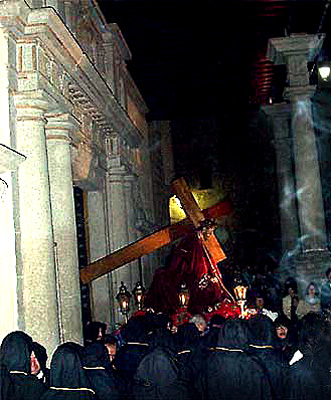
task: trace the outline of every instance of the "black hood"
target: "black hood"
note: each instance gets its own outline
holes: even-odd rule
[[[104,344],[100,342],[95,343],[88,346],[84,349],[83,358],[83,365],[86,367],[101,367],[110,368],[111,364],[110,363],[109,356],[106,348]]]
[[[32,351],[33,342],[31,337],[25,333],[21,331],[15,331],[7,335],[3,340],[0,349],[0,363],[6,366],[9,371],[17,371],[29,373],[31,372],[30,363],[30,359]]]
[[[58,388],[90,388],[89,382],[82,367],[81,355],[82,353],[82,348],[78,345],[74,343],[64,343],[57,348],[52,357],[50,373],[50,386]]]

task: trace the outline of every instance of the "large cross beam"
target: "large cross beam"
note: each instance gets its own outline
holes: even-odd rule
[[[172,183],[172,187],[173,191],[179,199],[186,214],[190,218],[196,229],[201,229],[201,233],[203,233],[203,228],[204,224],[207,220],[199,207],[188,186],[183,178],[179,178]],[[200,237],[203,242],[204,247],[207,252],[208,250],[208,255],[212,257],[212,260],[216,263],[224,260],[226,256],[212,230],[206,235],[202,234]],[[207,228],[207,225],[204,227]]]
[[[232,210],[228,201],[220,202],[215,205],[203,211],[199,208],[184,179],[180,178],[179,180],[174,181],[172,187],[174,192],[180,200],[188,218],[175,224],[169,225],[122,248],[96,261],[81,269],[80,273],[80,277],[83,284],[87,284],[95,279],[115,270],[120,267],[171,243],[200,226],[201,222],[205,221],[206,219],[211,220],[229,214]],[[204,243],[207,248],[209,253],[215,262],[223,261],[226,257],[214,234],[211,234]]]

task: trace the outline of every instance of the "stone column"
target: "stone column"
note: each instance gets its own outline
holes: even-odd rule
[[[111,250],[114,251],[128,244],[129,239],[128,235],[126,206],[124,182],[124,176],[127,174],[124,166],[115,166],[108,172],[107,187],[108,209],[108,215],[110,231]],[[113,296],[115,297],[118,292],[122,280],[129,290],[133,289],[129,286],[131,281],[130,270],[127,266],[124,266],[112,272],[112,286]],[[123,316],[120,314],[118,305],[115,299],[115,311],[114,309],[115,322],[123,322]]]
[[[60,332],[61,342],[72,341],[82,343],[82,324],[80,290],[75,213],[70,147],[71,138],[70,134],[78,125],[75,119],[68,114],[47,114],[47,120],[46,131],[50,186],[51,204],[54,238],[56,245],[56,257],[55,261],[56,265],[58,292],[60,323]]]
[[[110,253],[110,251],[107,236],[107,219],[105,207],[105,192],[97,191],[99,192],[88,192],[88,209],[89,221],[88,225],[89,231],[90,255],[90,261],[92,262]],[[108,274],[91,282],[90,291],[92,306],[92,314],[93,320],[104,322],[108,324],[112,324],[111,313],[112,304],[111,293],[111,284],[110,275]]]
[[[301,257],[298,257],[297,274],[318,278],[322,271],[329,259],[326,247],[327,242],[326,237],[325,220],[317,149],[311,109],[311,97],[314,93],[315,87],[309,85],[309,78],[307,62],[312,61],[321,49],[324,38],[322,35],[295,34],[288,37],[269,40],[268,56],[276,64],[287,64],[289,86],[284,95],[290,100],[291,108],[291,122],[295,171],[296,190],[300,231]]]
[[[15,235],[14,216],[15,208],[13,198],[13,176],[19,164],[25,160],[24,156],[7,147],[0,144],[0,255],[0,314],[2,318],[0,326],[0,342],[10,332],[18,329],[17,300],[16,254],[15,241]]]
[[[292,146],[292,142],[290,128],[291,105],[287,103],[279,103],[281,104],[268,105],[263,107],[264,112],[272,118],[272,122],[276,157],[277,181],[278,187],[280,214],[282,249],[282,267],[287,267],[289,259],[297,252],[299,235],[298,216],[298,212],[296,202],[296,191],[293,173]]]
[[[18,326],[46,347],[49,355],[59,343],[59,325],[54,256],[54,240],[52,228],[49,181],[46,146],[44,114],[48,107],[48,103],[42,92],[34,91],[27,98],[22,95],[15,95],[16,111],[16,150],[26,156],[26,160],[18,170],[15,188],[15,195],[18,207],[15,218],[17,266],[18,316]]]
[[[137,240],[138,236],[137,234],[137,230],[135,226],[135,220],[134,197],[135,199],[134,189],[135,177],[132,175],[126,175],[124,178],[124,186],[126,205],[127,222],[128,232],[128,242],[131,243]],[[130,287],[132,288],[135,286],[136,282],[140,280],[139,271],[139,265],[138,260],[136,260],[127,265],[130,271]]]

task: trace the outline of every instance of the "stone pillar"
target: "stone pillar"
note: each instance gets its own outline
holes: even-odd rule
[[[293,170],[292,147],[292,141],[290,127],[291,106],[287,103],[279,103],[281,104],[268,105],[263,107],[264,112],[272,118],[272,122],[273,130],[276,159],[277,179],[279,197],[282,249],[282,254],[281,267],[285,268],[289,267],[288,262],[291,257],[297,252],[299,236],[298,215],[296,200],[296,191]]]
[[[17,255],[18,326],[46,347],[49,355],[59,343],[59,327],[54,252],[54,240],[52,228],[49,181],[46,147],[44,112],[47,110],[48,104],[42,92],[34,91],[27,98],[22,95],[15,95],[17,117],[16,124],[16,150],[26,156],[26,160],[18,170],[15,188],[15,194],[18,207],[15,222]]]
[[[297,273],[303,281],[306,277],[321,278],[326,264],[330,261],[326,246],[327,242],[326,237],[325,220],[318,157],[311,108],[311,97],[314,93],[315,87],[309,85],[309,78],[307,62],[312,61],[321,49],[324,38],[322,35],[295,34],[288,37],[273,39],[269,40],[268,56],[276,64],[287,64],[289,86],[285,93],[291,104],[291,124],[293,143],[293,150],[295,169],[296,192],[297,198],[300,233],[301,252],[297,260]]]
[[[0,314],[2,318],[0,326],[0,342],[10,332],[18,329],[17,300],[16,254],[15,241],[15,235],[14,216],[15,208],[13,198],[13,185],[12,170],[14,175],[19,164],[25,160],[24,156],[7,147],[0,144],[0,256]]]
[[[135,226],[135,215],[134,200],[135,196],[134,191],[135,177],[132,175],[126,175],[124,178],[124,186],[126,205],[127,222],[128,232],[128,243],[131,243],[137,240],[138,236],[137,234],[137,230]],[[139,264],[138,260],[136,260],[127,265],[130,271],[130,287],[132,288],[135,286],[136,282],[140,280],[139,269]]]
[[[105,208],[106,203],[105,198],[106,197],[104,192],[99,191],[97,192],[88,192],[88,223],[89,233],[90,255],[90,263],[110,253],[107,228],[107,216]],[[92,314],[93,320],[98,321],[105,322],[108,324],[112,324],[111,311],[112,307],[113,307],[111,295],[111,284],[110,273],[91,282],[90,290]]]
[[[128,235],[127,224],[126,201],[125,196],[124,177],[126,174],[125,166],[112,167],[108,173],[107,186],[108,210],[108,223],[110,228],[111,250],[114,251],[128,244],[129,239]],[[130,283],[131,282],[130,269],[126,266],[124,266],[112,272],[112,290],[114,298],[118,292],[122,280],[124,282],[128,290],[131,290]],[[124,320],[122,315],[120,314],[118,305],[115,299],[114,308],[114,316],[115,322],[120,322],[121,324]]]
[[[61,342],[72,341],[82,343],[82,324],[80,290],[75,213],[70,147],[71,140],[70,135],[73,129],[76,129],[78,123],[68,114],[48,114],[46,130],[51,202],[54,238],[56,245],[56,260],[55,258],[57,276]]]

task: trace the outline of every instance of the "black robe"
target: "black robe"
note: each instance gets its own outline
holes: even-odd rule
[[[91,400],[96,399],[95,393],[83,369],[81,355],[83,351],[82,347],[74,343],[64,343],[57,348],[52,357],[50,372],[50,387],[41,398],[41,400],[77,400]]]
[[[86,347],[83,357],[83,367],[88,377],[92,387],[95,392],[98,399],[101,400],[122,400],[125,396],[125,386],[123,381],[118,374],[116,370],[113,369],[109,359],[109,355],[103,343],[98,342]]]
[[[186,385],[183,385],[179,377],[179,366],[176,358],[177,350],[174,338],[170,331],[165,329],[161,329],[154,332],[152,341],[148,352],[141,361],[134,376],[133,392],[134,400],[187,400],[189,395]]]
[[[330,387],[331,384],[330,379],[330,372],[324,368],[321,368],[312,357],[303,356],[303,358],[290,367],[289,378],[289,383],[286,389],[286,397],[292,400],[328,400],[331,394]]]
[[[284,363],[275,349],[275,342],[276,336],[272,321],[269,317],[262,315],[252,316],[248,322],[249,326],[249,339],[248,354],[260,365],[264,372],[264,378],[269,386],[271,391],[270,394],[272,399],[281,400],[285,397],[285,388],[288,384],[289,365]]]
[[[200,361],[201,357],[200,348],[200,332],[194,323],[187,323],[179,326],[176,336],[177,346],[177,350],[176,359],[178,364],[180,384],[186,387],[189,395],[193,400],[196,397],[193,388],[195,380],[200,370]]]
[[[125,381],[129,392],[131,389],[133,376],[140,362],[148,350],[149,346],[150,338],[148,334],[150,327],[146,325],[145,316],[133,316],[121,330],[121,336],[124,343],[117,351],[113,364],[116,369],[124,381]]]
[[[0,348],[0,364],[2,369],[1,380],[1,391],[7,393],[4,398],[19,400],[34,400],[39,399],[42,394],[46,391],[46,386],[33,375],[31,375],[30,360],[32,349],[32,338],[20,330],[10,333],[4,338]]]
[[[270,385],[264,380],[264,372],[260,365],[246,353],[248,338],[247,325],[247,321],[237,320],[228,320],[220,330],[217,346],[209,348],[209,355],[204,358],[200,375],[197,379],[196,386],[200,399],[215,400],[261,400],[270,399]]]

